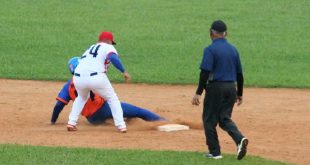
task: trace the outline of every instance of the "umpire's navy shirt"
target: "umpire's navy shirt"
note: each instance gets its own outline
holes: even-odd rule
[[[211,45],[204,49],[204,53],[202,61],[200,68],[205,70],[210,71],[209,81],[236,81],[237,77],[237,73],[242,73],[242,68],[238,52],[236,48],[232,45],[224,38],[217,38],[219,39],[214,39]]]

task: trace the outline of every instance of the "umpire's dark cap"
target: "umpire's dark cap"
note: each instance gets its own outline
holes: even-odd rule
[[[213,30],[220,33],[226,32],[227,28],[226,24],[221,20],[217,20],[213,22],[211,26],[211,30]]]

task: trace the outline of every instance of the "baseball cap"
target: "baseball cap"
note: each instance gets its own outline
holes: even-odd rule
[[[213,22],[211,26],[211,30],[213,30],[221,33],[226,31],[227,29],[227,27],[225,23],[221,20],[217,20]]]
[[[112,32],[106,31],[102,31],[104,32],[101,32],[98,38],[98,41],[101,41],[105,39],[105,40],[109,40],[112,41],[112,44],[115,45],[117,44],[115,43],[114,38]]]

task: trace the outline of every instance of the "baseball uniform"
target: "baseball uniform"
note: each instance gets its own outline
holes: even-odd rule
[[[93,91],[106,100],[111,108],[115,126],[120,130],[126,129],[126,125],[123,118],[123,111],[119,100],[106,74],[110,61],[108,60],[110,55],[113,54],[117,55],[117,52],[113,45],[102,42],[99,42],[93,45],[92,45],[84,52],[78,65],[75,70],[73,79],[78,95],[73,104],[71,114],[70,112],[69,118],[68,125],[73,125],[74,127],[77,123],[78,117],[87,101],[91,90]]]
[[[90,96],[90,97],[83,108],[82,113],[81,111],[82,116],[86,117],[89,122],[93,124],[98,124],[102,123],[107,119],[113,118],[112,117],[112,112],[109,105],[103,98],[96,94],[92,92],[91,91]],[[70,100],[74,101],[78,95],[72,80],[68,80],[64,85],[58,95],[56,99],[57,101],[53,111],[51,122],[54,123],[57,121],[59,115],[63,109],[65,105],[67,105],[70,101]],[[147,121],[154,121],[165,120],[165,119],[154,113],[146,109],[138,107],[128,103],[122,102],[121,104],[123,111],[123,117],[132,118],[137,117]]]

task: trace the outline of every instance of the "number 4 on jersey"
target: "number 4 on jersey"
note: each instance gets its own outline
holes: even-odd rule
[[[92,46],[89,52],[89,54],[93,55],[93,56],[95,59],[98,54],[98,51],[101,45],[95,45],[93,46]]]

